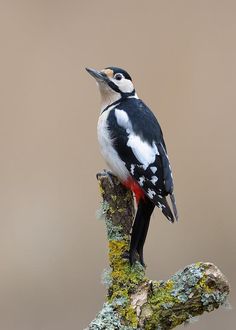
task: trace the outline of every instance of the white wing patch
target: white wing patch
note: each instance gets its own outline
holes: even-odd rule
[[[130,171],[132,175],[134,175],[135,165],[136,164],[131,164],[131,166]]]
[[[131,128],[131,123],[127,114],[124,110],[121,110],[115,109],[115,115],[118,125],[126,129],[129,128]]]
[[[156,145],[153,140],[152,146],[155,151],[156,154],[159,155],[160,155],[160,154]]]
[[[138,182],[140,186],[143,186],[144,180],[145,182],[145,178],[146,177],[142,176],[140,177]]]
[[[158,149],[154,141],[153,142],[151,146],[148,142],[142,140],[139,136],[135,134],[133,130],[131,121],[129,119],[128,115],[124,110],[116,109],[115,110],[115,115],[118,125],[126,129],[126,131],[128,135],[128,139],[127,146],[128,146],[132,149],[133,153],[137,159],[143,166],[144,170],[146,170],[148,166],[154,162],[156,157],[159,153]],[[155,173],[155,169],[153,166],[153,173]]]
[[[159,201],[157,206],[161,209],[165,208],[165,205],[160,203]]]
[[[148,195],[150,199],[154,199],[153,198],[156,194],[157,193],[153,190],[149,188],[148,187],[147,195]]]
[[[145,171],[149,165],[155,161],[156,155],[157,154],[156,149],[158,148],[151,146],[146,142],[142,140],[139,136],[136,135],[132,132],[128,137],[128,139],[127,146],[131,147],[132,150],[135,156],[139,162],[143,164]],[[155,145],[154,141],[152,145]]]
[[[157,176],[152,176],[151,181],[153,184],[154,186],[158,180]]]
[[[149,170],[151,170],[153,174],[155,174],[157,170],[157,167],[153,166],[149,168],[151,169]]]

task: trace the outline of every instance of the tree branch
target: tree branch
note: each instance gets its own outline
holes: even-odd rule
[[[185,267],[184,269],[179,271],[166,281],[153,281],[145,277],[145,270],[138,261],[131,267],[126,257],[128,253],[130,241],[130,233],[132,226],[134,215],[134,206],[132,193],[121,184],[116,177],[115,177],[104,172],[97,175],[101,194],[103,199],[102,206],[102,212],[105,218],[109,248],[109,269],[105,271],[103,281],[107,288],[107,301],[98,315],[90,324],[87,329],[91,330],[114,329],[128,330],[137,329],[143,329],[147,330],[158,329],[172,329],[196,316],[200,315],[205,311],[210,312],[224,304],[229,293],[229,284],[226,278],[216,266],[210,263],[199,262]]]

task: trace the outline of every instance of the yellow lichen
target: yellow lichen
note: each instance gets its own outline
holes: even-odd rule
[[[117,210],[119,213],[122,213],[126,210],[124,208],[120,208]]]
[[[204,275],[201,280],[200,280],[196,286],[196,288],[203,290],[206,293],[211,293],[213,290],[208,286],[206,282],[207,278],[207,277],[208,276]]]
[[[117,196],[115,195],[111,195],[112,200],[115,201],[117,200]]]
[[[99,184],[98,183],[99,190],[101,195],[104,196],[105,192],[103,188],[102,187],[100,179],[98,182]]]
[[[109,255],[111,270],[112,284],[109,290],[109,294],[108,301],[111,303],[116,301],[121,298],[125,298],[124,302],[121,306],[117,306],[117,310],[129,326],[136,328],[138,323],[138,319],[136,313],[131,304],[130,297],[130,293],[135,291],[135,290],[141,282],[145,280],[144,275],[144,269],[138,263],[131,267],[129,263],[129,260],[124,258],[124,254],[128,251],[129,245],[128,236],[126,239],[118,241],[119,240],[109,240]]]

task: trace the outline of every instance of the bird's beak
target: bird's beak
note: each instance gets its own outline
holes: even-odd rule
[[[109,79],[108,78],[105,73],[102,72],[91,68],[86,68],[87,72],[99,82],[108,82]]]

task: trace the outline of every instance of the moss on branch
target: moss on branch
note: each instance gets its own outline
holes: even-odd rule
[[[109,255],[109,268],[105,273],[103,281],[106,283],[107,291],[107,300],[104,304],[103,308],[96,318],[92,321],[87,329],[94,330],[100,330],[104,329],[115,330],[125,330],[140,329],[151,330],[172,329],[196,316],[200,315],[205,311],[210,312],[217,308],[225,302],[229,293],[229,284],[224,276],[216,266],[210,263],[204,263],[200,262],[190,265],[179,271],[166,281],[152,281],[145,277],[145,269],[138,261],[131,267],[126,257],[129,249],[130,237],[134,215],[134,208],[133,197],[130,191],[121,185],[117,178],[105,172],[98,174],[98,180],[101,194],[103,199],[102,206],[102,214],[104,215],[107,232]]]

